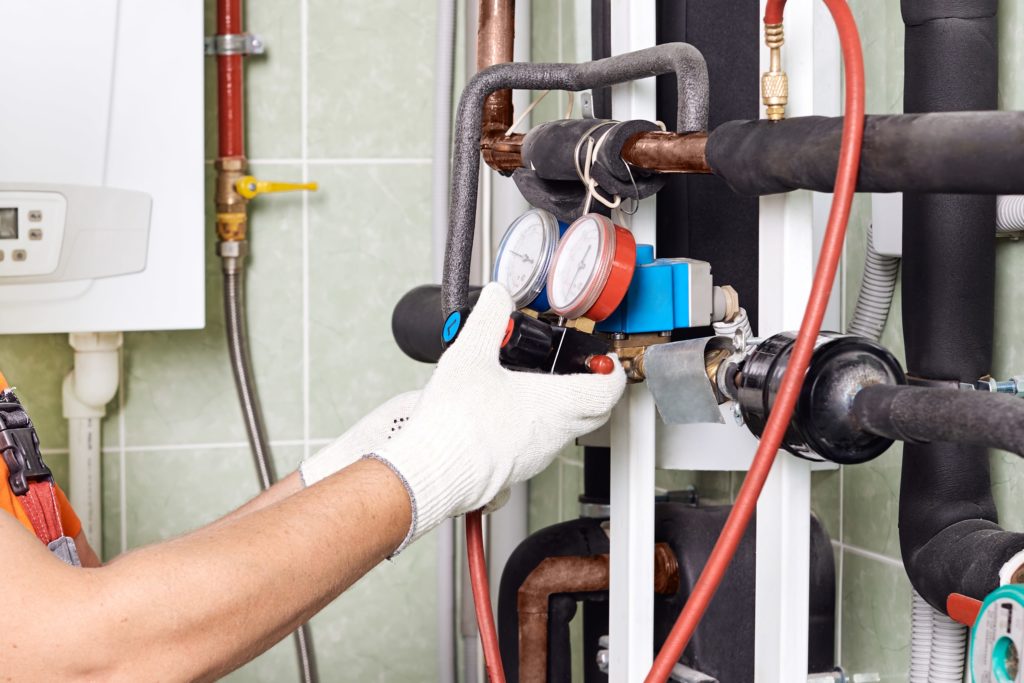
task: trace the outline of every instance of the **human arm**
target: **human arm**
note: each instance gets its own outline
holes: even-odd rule
[[[60,563],[20,528],[0,518],[0,557],[17,558],[16,569],[0,597],[0,623],[15,654],[3,671],[14,679],[105,680],[211,680],[241,665],[290,632],[379,562],[447,517],[483,507],[504,489],[542,471],[567,442],[603,424],[626,383],[620,365],[611,376],[558,376],[509,372],[498,364],[498,351],[512,305],[507,293],[493,285],[485,290],[459,341],[446,353],[422,395],[411,398],[408,422],[394,436],[387,422],[366,442],[340,438],[334,455],[302,469],[303,480],[294,474],[229,516],[181,538],[128,553],[102,568],[75,570]]]
[[[211,680],[241,665],[290,632],[395,550],[405,536],[411,523],[409,498],[399,479],[382,463],[366,460],[271,504],[167,542],[131,552],[98,569],[73,569],[57,561],[13,520],[0,519],[0,557],[18,558],[18,571],[9,572],[5,591],[0,592],[0,626],[5,634],[4,673],[14,680],[39,680],[40,675],[57,680]],[[344,539],[345,553],[324,552],[330,540]]]

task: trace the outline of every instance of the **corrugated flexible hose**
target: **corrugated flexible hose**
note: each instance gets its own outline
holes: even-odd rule
[[[900,263],[899,257],[885,256],[875,250],[872,237],[873,227],[869,224],[867,238],[867,248],[864,272],[853,315],[847,327],[847,333],[878,341],[885,326],[894,294]]]
[[[247,333],[243,262],[241,258],[224,258],[223,263],[223,293],[225,321],[230,361],[248,438],[251,448],[261,488],[265,491],[276,482],[277,478],[253,376]],[[305,683],[317,683],[318,679],[313,649],[312,635],[308,624],[302,624],[293,634],[300,671],[301,680]]]

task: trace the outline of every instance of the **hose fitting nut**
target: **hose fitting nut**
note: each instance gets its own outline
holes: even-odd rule
[[[782,120],[785,116],[785,107],[788,101],[788,78],[781,65],[781,48],[784,42],[783,24],[765,24],[765,44],[770,50],[769,70],[762,75],[761,84],[762,98],[765,109],[766,118],[773,121]]]

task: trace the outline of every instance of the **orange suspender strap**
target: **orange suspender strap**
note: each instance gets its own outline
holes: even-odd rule
[[[43,462],[40,451],[38,437],[27,413],[10,388],[4,388],[0,394],[0,453],[8,469],[8,483],[13,493],[17,496],[38,538],[47,546],[63,536],[60,509],[51,472]],[[0,378],[6,386],[1,374]]]

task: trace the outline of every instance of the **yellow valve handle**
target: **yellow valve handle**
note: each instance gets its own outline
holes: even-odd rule
[[[318,186],[317,182],[303,183],[292,183],[267,181],[259,180],[253,176],[245,176],[236,181],[235,188],[240,195],[247,199],[252,199],[261,194],[297,191],[318,191]]]

